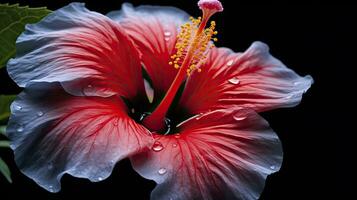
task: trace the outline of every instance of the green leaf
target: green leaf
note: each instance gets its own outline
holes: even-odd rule
[[[11,173],[6,163],[0,158],[0,171],[5,177],[8,181],[8,182],[12,183],[11,174]]]
[[[0,128],[0,134],[4,134],[6,131],[6,126],[1,125]]]
[[[0,122],[7,119],[10,115],[10,105],[15,98],[17,96],[13,95],[0,95]]]
[[[6,126],[0,126],[0,134],[2,134],[6,136]]]
[[[31,23],[35,23],[39,21],[44,17],[50,13],[51,11],[43,7],[39,8],[30,8],[27,6],[21,7],[17,4],[12,5],[4,4],[0,4],[0,64],[0,68],[4,67],[9,59],[14,56],[16,52],[15,43],[17,38],[24,30],[25,25]]]
[[[6,148],[10,147],[10,142],[9,141],[1,140],[0,143],[0,148],[3,147],[8,147]]]

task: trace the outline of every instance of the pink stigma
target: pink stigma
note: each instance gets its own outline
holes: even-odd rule
[[[204,9],[216,11],[217,12],[221,12],[223,11],[223,7],[220,1],[218,0],[199,0],[198,5],[201,10],[206,10]]]

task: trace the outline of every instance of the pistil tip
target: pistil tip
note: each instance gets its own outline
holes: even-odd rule
[[[212,10],[217,12],[221,12],[223,11],[223,7],[220,1],[218,0],[199,0],[198,5],[201,10],[206,10],[204,9]]]

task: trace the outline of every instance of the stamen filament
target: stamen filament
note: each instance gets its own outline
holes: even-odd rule
[[[176,43],[177,53],[171,56],[172,61],[170,61],[168,65],[172,65],[179,70],[174,80],[163,99],[154,111],[143,120],[143,124],[152,131],[163,131],[165,128],[165,117],[169,108],[173,101],[177,92],[185,78],[191,74],[194,70],[201,71],[197,66],[202,63],[202,60],[205,60],[208,50],[213,46],[210,43],[212,36],[217,34],[215,30],[215,23],[213,20],[210,27],[206,29],[205,28],[209,19],[214,13],[222,11],[223,7],[218,0],[200,0],[198,4],[203,13],[202,20],[201,18],[195,19],[191,17],[192,24],[188,23],[181,26],[181,31],[178,37],[178,42]],[[182,57],[183,59],[181,64]]]

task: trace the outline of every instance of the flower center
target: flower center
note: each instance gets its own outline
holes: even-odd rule
[[[203,64],[209,51],[214,45],[212,41],[217,41],[217,38],[212,37],[218,33],[215,30],[216,23],[213,21],[210,22],[210,26],[206,28],[209,18],[215,13],[223,11],[223,8],[221,4],[218,0],[199,0],[198,5],[202,12],[202,17],[196,18],[190,17],[190,21],[181,26],[181,30],[177,37],[177,41],[175,47],[177,50],[176,54],[172,55],[169,64],[172,65],[179,70],[174,80],[163,99],[154,111],[143,120],[143,124],[152,131],[160,131],[165,130],[165,117],[170,106],[182,82],[195,71],[200,72],[201,70],[199,67]]]

